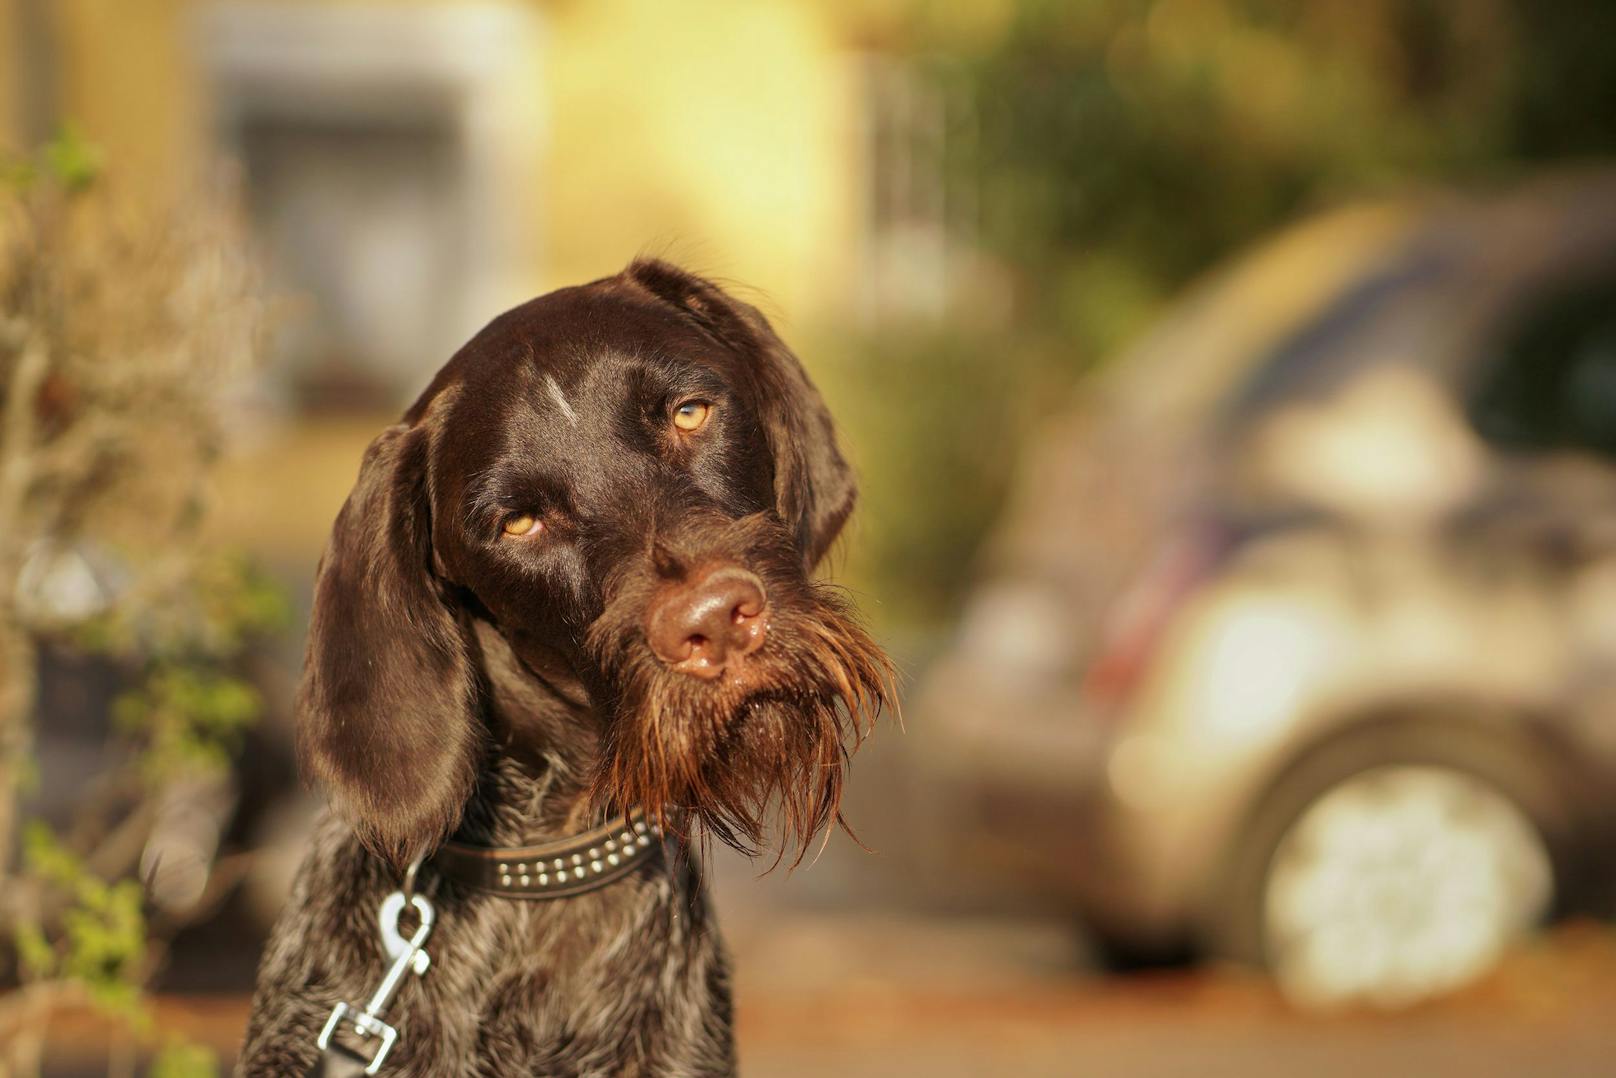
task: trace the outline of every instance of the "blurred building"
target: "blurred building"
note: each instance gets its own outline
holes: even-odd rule
[[[292,299],[279,369],[292,404],[349,405],[406,398],[461,340],[495,312],[538,292],[610,273],[638,253],[663,254],[758,291],[763,306],[789,323],[943,310],[945,199],[939,168],[944,102],[894,63],[865,51],[872,14],[854,4],[614,1],[599,3],[252,2],[5,0],[0,3],[0,51],[12,73],[0,82],[0,145],[35,146],[69,123],[102,150],[115,181],[149,199],[184,191],[219,149],[242,166],[250,207],[281,291]]]

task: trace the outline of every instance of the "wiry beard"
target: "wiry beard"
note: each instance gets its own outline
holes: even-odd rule
[[[625,588],[588,632],[587,641],[613,697],[589,798],[596,808],[618,810],[638,805],[678,835],[714,838],[749,855],[757,855],[778,832],[780,856],[795,848],[794,864],[800,862],[814,836],[839,817],[847,761],[894,695],[892,664],[833,589],[804,581],[786,557],[758,557],[756,551],[744,563],[764,577],[770,597],[769,631],[761,650],[747,657],[739,680],[727,672],[711,683],[667,670],[652,654],[638,631],[623,633],[618,613],[642,610],[648,583]]]

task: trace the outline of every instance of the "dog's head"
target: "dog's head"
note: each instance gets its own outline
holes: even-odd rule
[[[667,812],[743,849],[759,845],[774,810],[797,847],[836,817],[847,747],[873,719],[888,690],[888,662],[835,594],[808,579],[852,510],[856,489],[823,403],[798,362],[757,311],[707,282],[660,261],[639,261],[617,276],[547,295],[501,316],[454,356],[403,419],[371,444],[319,570],[299,714],[300,756],[373,849],[400,861],[425,851],[454,828],[487,747],[486,681],[471,629],[478,619],[493,626],[528,670],[559,670],[587,693],[593,807]]]

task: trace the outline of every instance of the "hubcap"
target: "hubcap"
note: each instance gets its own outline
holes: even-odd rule
[[[1544,840],[1525,813],[1484,781],[1446,767],[1398,765],[1371,769],[1339,783],[1306,809],[1282,838],[1270,865],[1263,897],[1263,930],[1269,962],[1284,992],[1298,1003],[1323,1006],[1359,1002],[1396,1007],[1458,986],[1487,969],[1509,943],[1543,919],[1553,895],[1552,869]]]

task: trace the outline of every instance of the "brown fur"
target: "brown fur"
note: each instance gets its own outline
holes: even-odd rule
[[[589,895],[537,904],[486,896],[428,878],[439,912],[427,977],[407,983],[387,1016],[403,1033],[387,1071],[397,1075],[720,1074],[734,1071],[726,968],[690,845],[706,835],[754,852],[775,832],[797,854],[837,817],[846,760],[889,695],[889,664],[835,592],[808,579],[850,513],[856,492],[823,404],[796,359],[757,313],[708,282],[661,262],[638,262],[617,276],[545,296],[496,319],[446,365],[418,402],[371,446],[320,566],[299,713],[300,756],[329,790],[334,814],[315,841],[263,963],[241,1073],[299,1074],[312,1062],[314,1035],[336,1000],[363,1001],[383,971],[373,913],[404,865],[450,836],[497,846],[539,842],[579,830],[606,813],[638,805],[663,818],[681,855]],[[645,613],[659,594],[712,564],[735,564],[758,576],[768,592],[768,636],[735,675],[704,682],[663,666],[645,642]],[[713,417],[697,437],[677,437],[667,423],[669,409],[693,395],[713,403]],[[536,541],[503,538],[501,519],[530,511],[545,524]]]

